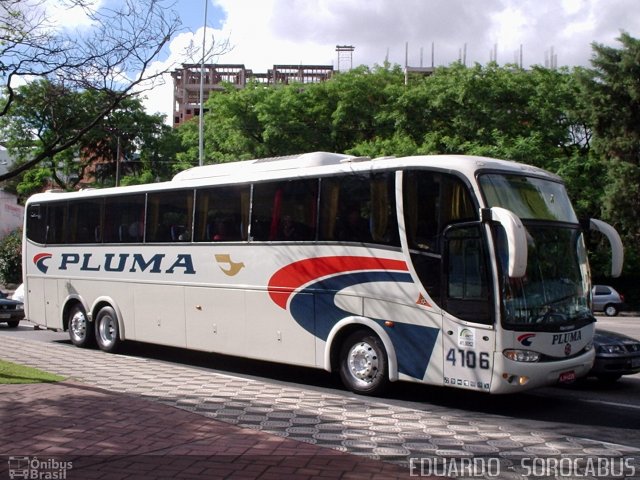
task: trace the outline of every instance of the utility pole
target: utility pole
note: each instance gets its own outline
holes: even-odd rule
[[[116,172],[115,187],[119,186],[120,176],[120,166],[121,146],[121,142],[120,135],[118,135],[117,137],[117,141],[116,162]]]
[[[206,51],[206,37],[208,4],[209,0],[205,0],[204,19],[204,23],[202,47],[201,71],[200,74],[200,88],[199,95],[200,101],[199,124],[199,166],[202,166],[204,161],[204,141],[203,137],[204,119],[204,70]]]

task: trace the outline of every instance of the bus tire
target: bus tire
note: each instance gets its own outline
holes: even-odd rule
[[[93,327],[89,321],[86,312],[81,304],[77,303],[70,308],[67,318],[68,322],[68,331],[71,342],[77,347],[88,348],[95,345],[95,335]]]
[[[387,353],[379,337],[369,330],[358,330],[348,335],[341,345],[339,360],[339,374],[344,385],[352,392],[365,395],[378,395],[385,391],[389,383]]]
[[[101,308],[96,316],[95,323],[95,337],[99,348],[106,352],[112,353],[116,352],[120,345],[118,319],[114,309],[110,306],[106,306]]]

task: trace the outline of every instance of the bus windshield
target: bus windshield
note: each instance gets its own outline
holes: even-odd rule
[[[501,283],[503,312],[503,325],[517,329],[555,329],[576,321],[592,321],[588,300],[590,288],[586,249],[582,232],[563,185],[552,181],[518,175],[488,174],[478,178],[489,207],[499,206],[510,210],[520,217],[527,230],[528,244],[528,262],[526,274],[519,278],[510,278],[506,275],[507,247],[504,231],[497,228],[497,249],[502,275]]]

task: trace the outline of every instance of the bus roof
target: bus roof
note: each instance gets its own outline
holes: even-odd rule
[[[253,173],[269,174],[273,172],[275,177],[287,176],[286,171],[296,170],[300,176],[307,175],[303,171],[314,170],[308,175],[313,175],[323,172],[358,171],[415,166],[426,166],[455,171],[460,171],[472,177],[478,169],[511,171],[518,173],[526,172],[547,177],[559,178],[544,170],[520,163],[484,157],[461,155],[429,155],[402,157],[385,157],[373,158],[325,152],[314,152],[302,154],[217,164],[190,168],[175,175],[172,181],[177,182],[224,177],[252,176]]]
[[[287,178],[299,178],[309,176],[325,176],[334,174],[403,168],[429,167],[444,171],[459,172],[472,179],[478,170],[490,170],[532,175],[544,177],[556,181],[560,181],[559,177],[542,169],[521,163],[484,157],[461,155],[430,155],[399,157],[387,157],[373,158],[326,152],[313,152],[296,155],[257,159],[193,167],[175,175],[171,181],[142,185],[83,190],[79,192],[49,192],[32,196],[28,202],[68,198],[80,196],[86,197],[144,192],[177,188],[227,184],[236,184]]]

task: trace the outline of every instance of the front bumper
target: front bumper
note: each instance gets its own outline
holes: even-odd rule
[[[618,355],[614,354],[601,354],[597,355],[593,367],[589,373],[589,375],[599,376],[600,375],[626,375],[638,373],[640,372],[640,353],[636,353],[634,354],[622,354]]]
[[[12,321],[21,320],[25,318],[24,309],[18,310],[0,310],[0,322]]]
[[[565,378],[580,378],[586,376],[593,366],[596,352],[592,349],[583,354],[569,359],[545,362],[528,363],[524,362],[516,362],[508,359],[500,352],[494,352],[494,367],[490,393],[513,393],[525,391],[534,388],[558,384]],[[521,377],[527,378],[526,383],[522,384],[517,381]]]

